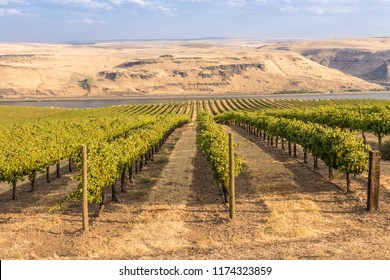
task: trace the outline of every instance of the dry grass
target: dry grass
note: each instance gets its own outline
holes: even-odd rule
[[[384,51],[390,49],[390,38],[348,38],[350,39],[323,40],[307,41],[283,44],[284,43],[272,44],[266,47],[272,49],[283,47],[287,48],[294,51],[301,53],[305,50],[316,49],[349,49],[364,50],[372,52]]]
[[[109,203],[98,218],[92,217],[95,205],[90,206],[91,214],[91,231],[84,235],[81,231],[81,208],[79,203],[67,203],[59,213],[48,214],[47,210],[60,197],[71,189],[73,183],[62,189],[69,178],[64,177],[49,184],[44,184],[44,178],[38,180],[36,194],[28,193],[29,185],[18,185],[18,201],[10,201],[10,188],[0,195],[0,258],[5,259],[386,259],[390,259],[390,223],[388,217],[390,210],[390,165],[384,165],[382,171],[384,188],[381,193],[380,212],[367,214],[364,209],[365,203],[358,198],[364,197],[366,179],[362,176],[353,179],[354,194],[346,195],[338,185],[344,183],[337,180],[330,182],[319,173],[327,171],[320,163],[321,172],[315,172],[308,166],[290,157],[284,152],[256,139],[243,130],[233,129],[235,141],[243,143],[236,147],[236,152],[245,158],[246,171],[236,179],[237,218],[233,221],[229,221],[227,209],[213,181],[211,169],[204,158],[195,148],[195,129],[192,123],[176,131],[166,144],[174,147],[170,154],[160,154],[146,166],[143,172],[156,174],[156,180],[146,183],[141,183],[142,174],[134,175],[133,183],[127,183],[126,192],[119,194],[119,203]],[[156,162],[160,156],[169,158],[168,162],[161,164]]]
[[[208,45],[186,45],[181,42],[142,42],[115,44],[98,44],[91,46],[77,46],[53,44],[0,44],[0,53],[7,55],[0,58],[0,89],[12,89],[18,93],[4,96],[11,98],[36,97],[41,98],[70,96],[81,97],[86,96],[86,91],[79,86],[80,81],[89,78],[93,79],[93,88],[88,97],[99,96],[113,96],[169,93],[173,94],[196,93],[267,93],[298,90],[306,90],[326,92],[353,88],[364,90],[379,88],[379,86],[345,74],[339,71],[319,65],[295,52],[303,48],[312,48],[324,42],[311,42],[289,46],[295,51],[279,51],[283,44],[257,50],[257,42],[230,41],[230,43],[212,42]],[[201,76],[205,71],[205,67],[236,64],[252,64],[259,63],[265,65],[265,71],[249,68],[240,73],[236,73],[227,78],[218,74],[211,77]],[[157,63],[122,68],[117,66],[138,59],[157,59]],[[107,79],[103,73],[118,73],[118,77],[114,80]],[[343,45],[355,47],[363,41],[357,41],[353,43],[343,43]],[[186,76],[176,75],[177,71],[186,72]],[[366,39],[367,45],[374,46],[376,42],[370,43]],[[174,55],[173,59],[161,56]],[[332,41],[333,46],[341,43]],[[175,63],[175,59],[181,60],[179,64]],[[28,55],[21,59],[22,54]]]
[[[167,163],[169,160],[170,159],[166,156],[160,156],[156,161],[155,159],[156,163]]]
[[[267,239],[294,239],[318,235],[317,234],[321,231],[320,226],[324,224],[323,219],[320,214],[317,206],[310,200],[290,199],[292,200],[272,201],[265,202],[271,212],[265,224],[260,226],[260,232],[263,237]]]
[[[140,182],[144,184],[152,182],[156,179],[156,174],[148,172],[145,172],[141,174],[140,178]]]

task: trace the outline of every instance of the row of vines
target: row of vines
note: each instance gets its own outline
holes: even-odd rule
[[[124,105],[90,109],[72,109],[20,107],[2,106],[0,112],[0,181],[11,183],[15,194],[16,182],[27,177],[31,181],[32,191],[37,174],[49,171],[49,167],[66,159],[80,167],[80,145],[85,144],[89,147],[91,189],[90,200],[98,202],[102,200],[101,191],[108,187],[142,156],[146,154],[175,127],[187,121],[195,114],[199,115],[200,131],[197,141],[213,168],[216,181],[224,188],[227,184],[227,154],[226,150],[227,140],[218,124],[213,121],[213,115],[220,122],[235,122],[249,125],[272,136],[302,146],[305,152],[323,160],[328,166],[348,174],[359,174],[367,169],[367,146],[351,134],[347,130],[376,134],[380,143],[385,135],[390,133],[389,103],[385,101],[369,100],[293,100],[244,98],[240,99],[226,99],[187,101],[154,104]],[[68,197],[80,197],[79,189]]]

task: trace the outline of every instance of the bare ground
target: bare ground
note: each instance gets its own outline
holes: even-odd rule
[[[196,126],[194,121],[172,133],[162,152],[145,167],[144,171],[127,184],[127,192],[120,195],[120,203],[109,203],[100,217],[91,217],[91,231],[82,235],[80,204],[67,203],[60,212],[48,213],[48,208],[54,205],[56,201],[75,187],[76,181],[69,181],[69,174],[46,185],[42,176],[38,180],[37,191],[31,195],[27,182],[18,186],[18,201],[10,201],[11,193],[9,187],[2,184],[0,194],[0,259],[7,259],[390,259],[390,194],[386,184],[381,190],[380,212],[371,214],[365,211],[365,175],[353,179],[354,194],[344,194],[344,178],[339,174],[331,183],[326,177],[327,170],[320,164],[320,172],[313,171],[311,162],[307,164],[302,163],[302,153],[298,149],[298,159],[291,158],[285,152],[259,140],[242,129],[225,127],[226,131],[233,132],[236,142],[240,143],[235,150],[244,159],[245,171],[236,179],[237,218],[233,222],[228,219],[227,205],[223,204],[218,187],[214,184],[210,167],[197,149],[195,143]]]

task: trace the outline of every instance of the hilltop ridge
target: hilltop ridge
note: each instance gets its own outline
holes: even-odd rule
[[[335,61],[331,59],[328,64],[315,58],[317,52],[308,50],[298,52],[299,44],[307,44],[307,42],[272,43],[268,45],[258,41],[222,40],[202,40],[196,41],[107,42],[85,45],[14,43],[0,44],[0,94],[3,98],[38,97],[124,96],[163,94],[209,94],[234,93],[267,94],[277,92],[339,92],[357,90],[379,90],[384,88],[375,80],[365,81],[365,74],[355,76],[344,69],[331,69]],[[377,64],[378,70],[372,69],[366,73],[370,78],[378,72],[382,72],[382,80],[388,78]],[[90,79],[92,83],[90,94],[82,86],[84,79]]]

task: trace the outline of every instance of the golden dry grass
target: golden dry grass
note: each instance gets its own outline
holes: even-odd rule
[[[317,235],[319,233],[324,219],[319,212],[318,208],[311,200],[296,200],[281,201],[270,201],[266,202],[267,207],[270,209],[271,213],[265,224],[259,227],[262,236],[267,239],[294,239]]]
[[[134,175],[133,183],[127,182],[126,193],[119,194],[119,203],[109,203],[102,214],[97,218],[92,217],[95,207],[91,204],[91,231],[83,235],[81,229],[81,205],[72,203],[66,204],[62,211],[49,214],[46,210],[73,186],[64,177],[46,185],[43,178],[38,178],[36,194],[28,194],[28,185],[18,185],[18,201],[10,201],[10,187],[0,194],[0,258],[5,259],[390,259],[390,242],[389,228],[390,198],[388,186],[382,189],[379,213],[365,213],[365,202],[358,199],[364,196],[366,182],[364,176],[353,178],[353,187],[356,193],[346,195],[343,190],[343,178],[330,182],[319,173],[327,171],[321,163],[319,172],[315,172],[308,166],[290,157],[284,152],[256,139],[240,128],[224,128],[234,133],[234,139],[242,144],[236,147],[236,152],[245,158],[246,171],[236,179],[237,218],[233,221],[228,220],[227,206],[223,203],[217,187],[213,182],[211,169],[201,154],[195,148],[195,128],[192,124],[176,130],[166,143],[174,148],[165,150],[170,153],[160,154],[146,166],[143,172],[155,172],[157,180],[147,183],[140,183],[141,174]],[[168,162],[158,163],[159,156],[170,158]],[[388,178],[390,168],[384,167],[382,174]],[[298,149],[298,157],[302,155]]]
[[[306,42],[291,46],[292,51],[282,51],[277,49],[284,44],[256,49],[264,43],[231,40],[224,42],[209,42],[205,44],[188,44],[184,42],[144,42],[101,44],[82,46],[47,44],[0,44],[0,82],[0,93],[4,98],[39,97],[43,98],[71,96],[78,97],[86,96],[87,92],[80,87],[80,81],[87,78],[93,78],[92,93],[87,97],[155,94],[214,93],[257,93],[261,94],[274,92],[296,90],[305,90],[325,92],[330,91],[342,91],[350,89],[370,90],[382,87],[345,74],[339,71],[322,66],[296,53],[303,47],[311,48],[322,42]],[[265,71],[253,68],[249,68],[242,72],[226,77],[221,76],[216,71],[206,70],[207,67],[213,66],[254,63],[265,64]],[[126,68],[117,67],[124,63],[138,60],[149,59],[157,60],[157,63],[138,65]],[[108,73],[113,73],[118,76],[113,81],[104,76]],[[215,72],[213,76],[207,77],[199,75]],[[178,72],[185,72],[186,76],[174,74]],[[355,46],[359,45],[360,41],[355,41]],[[173,58],[165,56],[173,54]],[[375,46],[374,42],[368,45]]]

